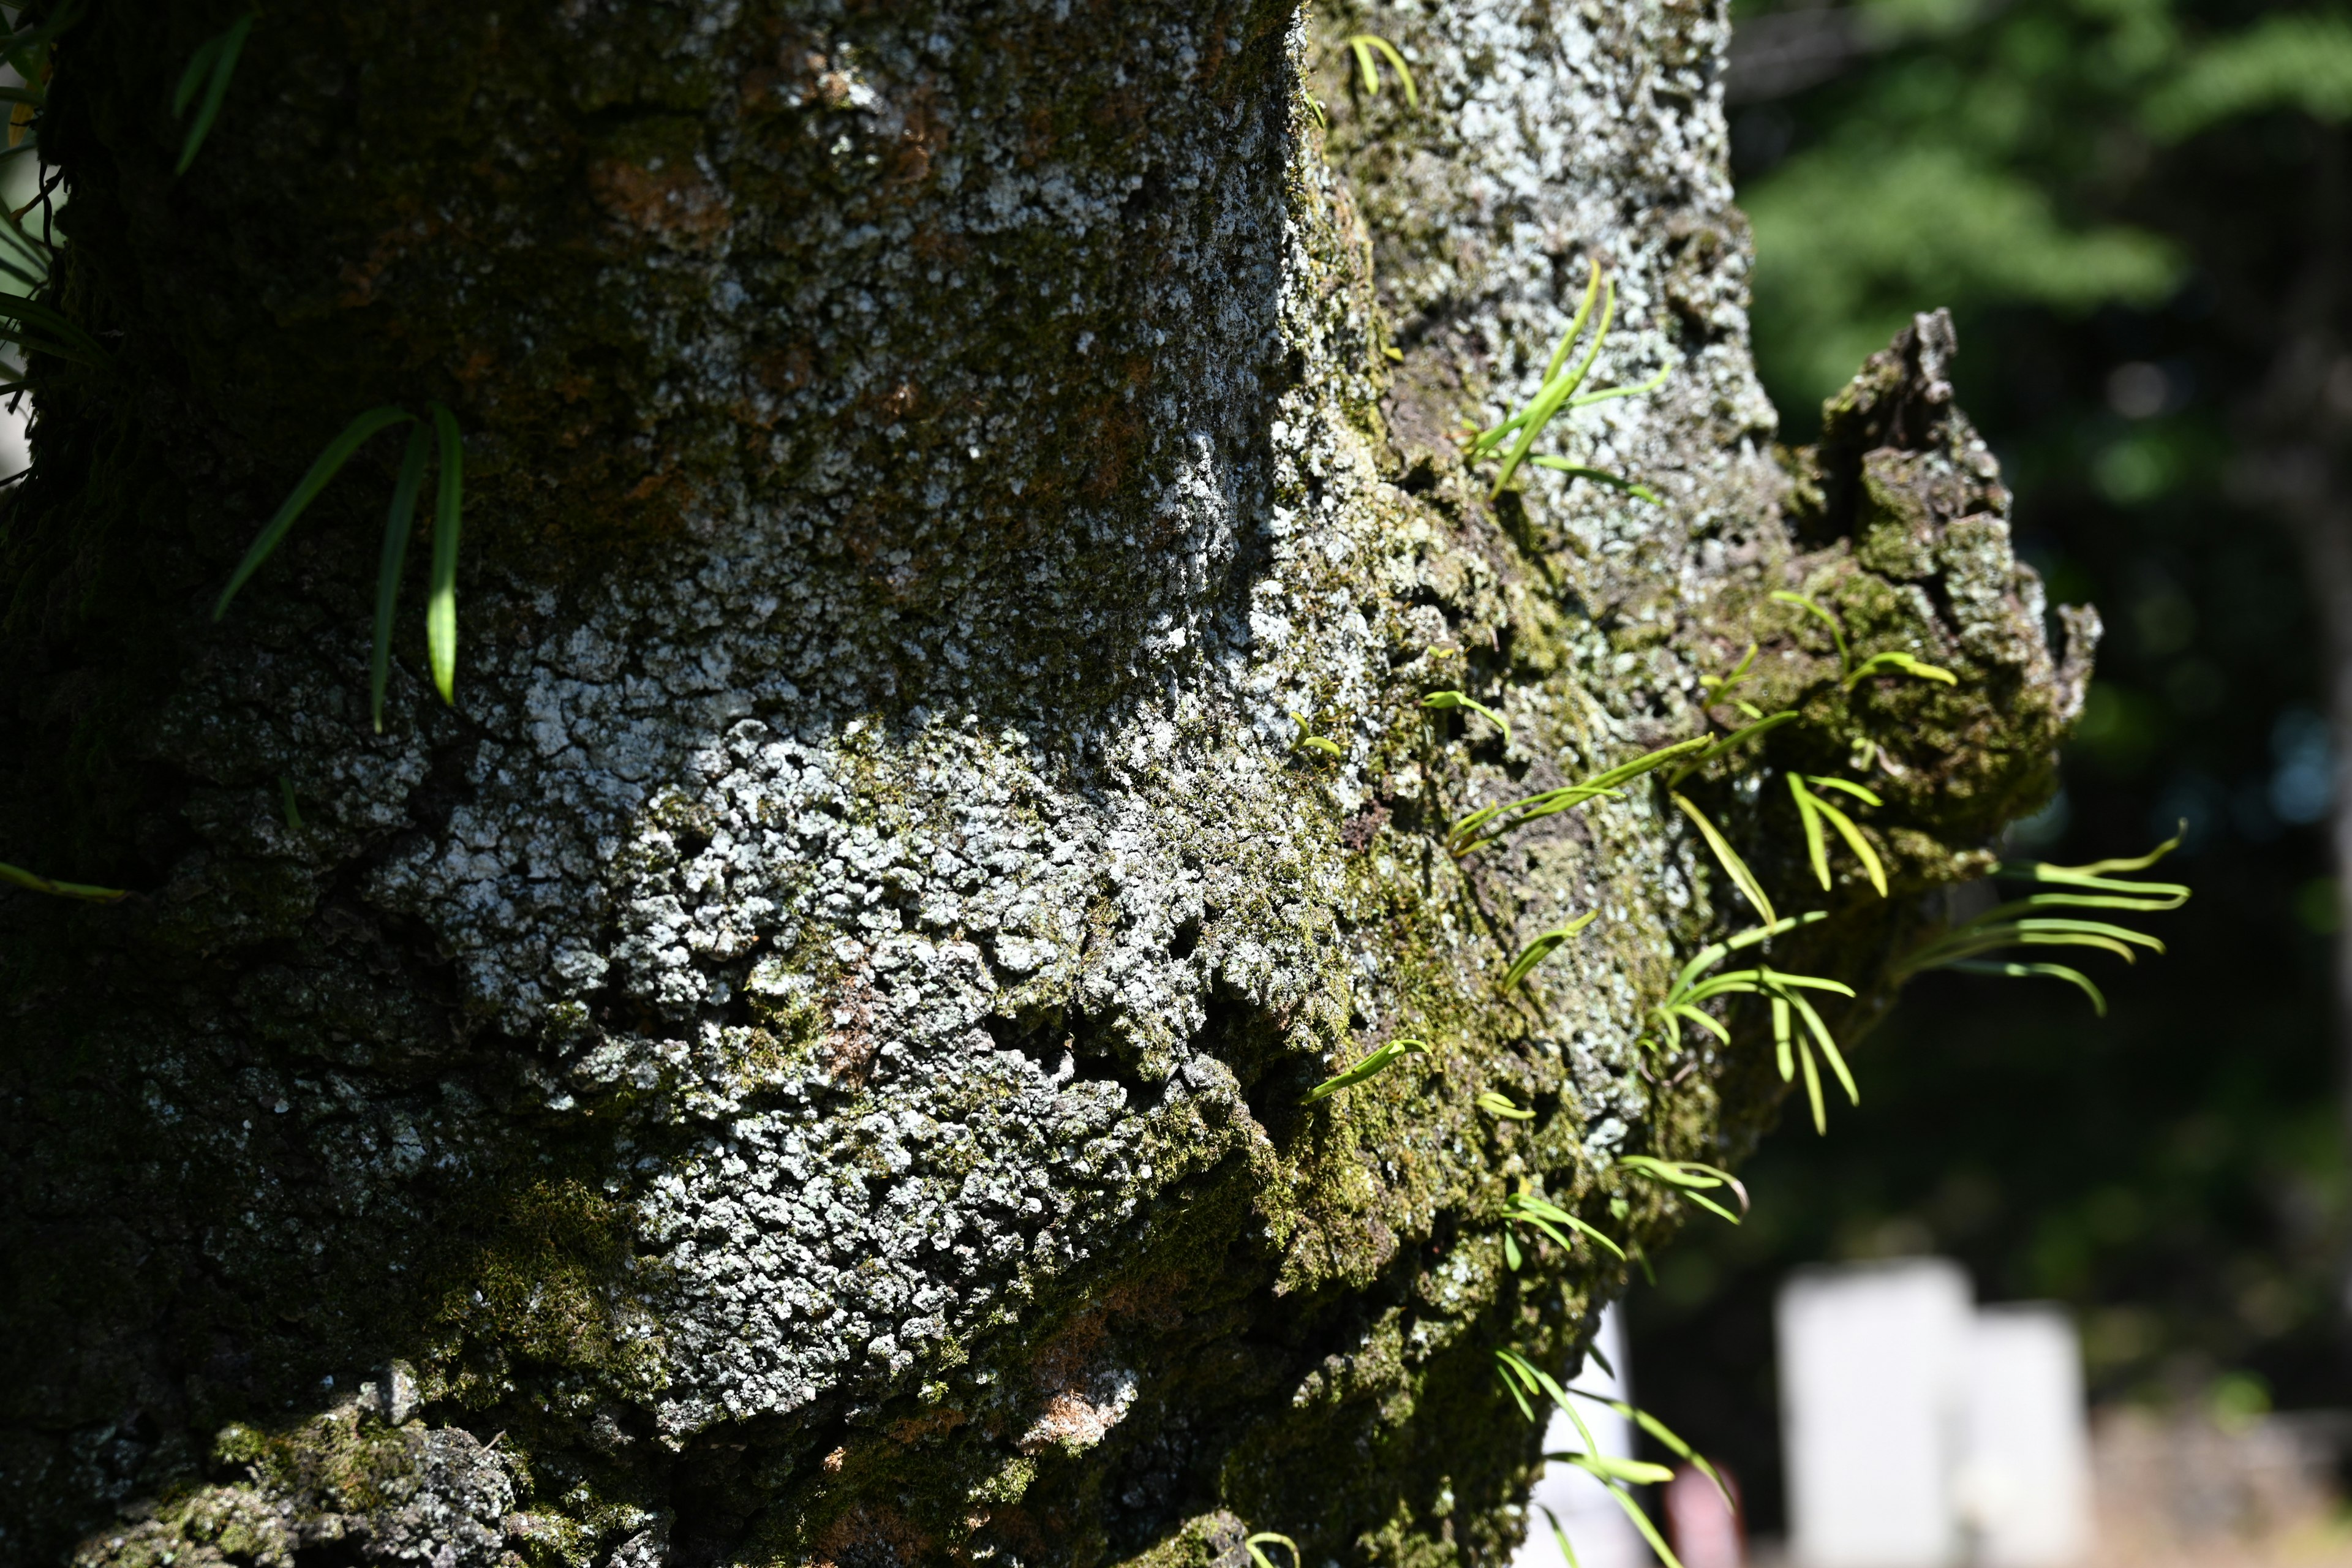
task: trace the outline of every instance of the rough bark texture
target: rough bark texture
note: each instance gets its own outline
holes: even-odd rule
[[[1707,727],[1700,677],[1763,645],[1748,700],[1804,717],[1685,784],[1790,906],[1832,911],[1772,959],[1861,985],[1849,1038],[1885,999],[1879,978],[2006,818],[2036,803],[2089,650],[2053,668],[2038,583],[2011,559],[1993,463],[1948,403],[1949,325],[1924,316],[1837,405],[1823,447],[1778,464],[1745,342],[1746,239],[1724,175],[1719,5],[1498,1],[1307,16],[1286,5],[579,0],[515,8],[287,0],[258,25],[198,172],[172,180],[178,68],[236,9],[100,2],[61,48],[45,142],[72,180],[58,302],[114,348],[114,368],[44,384],[34,474],[5,521],[6,858],[139,890],[110,909],[6,894],[0,1553],[96,1563],[1235,1563],[1245,1529],[1285,1531],[1313,1562],[1496,1562],[1516,1540],[1538,1443],[1491,1375],[1503,1344],[1565,1373],[1623,1268],[1591,1247],[1504,1266],[1499,1206],[1523,1186],[1655,1249],[1680,1220],[1617,1154],[1736,1159],[1781,1093],[1758,1030],[1642,1044],[1675,966],[1746,917],[1684,818],[1649,782],[1454,864],[1440,839],[1462,809],[1577,778]],[[385,734],[366,723],[367,607],[393,440],[352,469],[217,626],[209,605],[261,518],[352,413],[436,397],[457,411],[469,461],[457,708],[431,700],[408,614]],[[1550,446],[1654,486],[1662,505],[1544,471],[1491,506],[1457,439],[1531,391],[1595,261],[1620,288],[1595,384],[1671,372],[1661,390],[1563,419]],[[1785,769],[1867,778],[1896,893],[1810,891]],[[1836,608],[1858,655],[1900,647],[1959,673],[1956,688],[1891,677],[1846,689],[1826,627],[1768,594],[1787,587]],[[1414,60],[1422,107],[1348,83],[1342,35],[1373,29]],[[1309,1085],[1395,1035],[1432,1053],[1309,1110]],[[1590,909],[1602,918],[1510,996],[1496,981],[1528,939]],[[1508,715],[1509,737],[1418,703],[1460,687]],[[1477,1109],[1490,1089],[1537,1112],[1521,1123]]]

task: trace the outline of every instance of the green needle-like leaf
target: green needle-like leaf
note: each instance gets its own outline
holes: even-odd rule
[[[2054,963],[1999,961],[1961,960],[1943,966],[1957,972],[2019,978],[2038,976],[2058,979],[2076,986],[2091,1000],[2097,1016],[2106,1016],[2107,1007],[2103,993],[2088,976],[2072,967]]]
[[[10,885],[47,895],[90,902],[112,903],[129,896],[127,890],[57,880],[40,876],[7,863],[0,863],[0,884]]]
[[[1683,1565],[1647,1515],[1621,1486],[1611,1482],[1606,1476],[1600,1476],[1604,1489],[1623,1512],[1658,1557],[1664,1568],[1683,1568]],[[1581,1461],[1571,1461],[1577,1466],[1599,1476],[1599,1472],[1591,1464]]]
[[[1536,968],[1569,940],[1591,924],[1599,916],[1596,909],[1562,926],[1540,935],[1528,943],[1510,966],[1500,985],[1506,994],[1515,988]]]
[[[1574,371],[1554,379],[1540,390],[1519,425],[1517,437],[1490,490],[1490,500],[1496,499],[1545,427],[1581,384],[1595,363],[1613,317],[1616,296],[1613,279],[1604,284],[1602,310],[1592,342]],[[1592,263],[1598,276],[1598,260]]]
[[[1557,1517],[1548,1506],[1538,1503],[1537,1507],[1544,1514],[1567,1568],[1581,1568],[1568,1536]]]
[[[12,318],[22,324],[16,329],[0,330],[0,337],[68,361],[103,368],[109,362],[109,355],[97,340],[74,322],[52,310],[35,301],[16,296],[0,295],[0,318]]]
[[[1520,1109],[1506,1097],[1494,1090],[1483,1090],[1475,1097],[1475,1103],[1489,1113],[1502,1119],[1525,1121],[1534,1120],[1536,1113],[1531,1110]]]
[[[1713,761],[1754,739],[1797,720],[1800,716],[1794,710],[1765,715],[1719,739],[1709,741],[1693,755],[1685,757],[1669,775],[1667,782],[1671,787]]]
[[[257,17],[250,12],[231,26],[227,31],[204,47],[183,76],[174,96],[173,110],[175,118],[184,113],[193,93],[192,80],[197,73],[199,60],[205,65],[205,81],[203,100],[187,132],[174,174],[184,173],[195,158],[221,110],[239,54]]]
[[[1841,675],[1851,670],[1852,660],[1842,621],[1828,609],[1806,595],[1787,591],[1774,591],[1769,595],[1772,600],[1791,605],[1806,611],[1824,623],[1832,632],[1839,658]]]
[[[1278,1544],[1286,1548],[1292,1555],[1291,1568],[1303,1568],[1303,1558],[1295,1541],[1286,1535],[1269,1531],[1260,1531],[1248,1536],[1244,1543],[1250,1556],[1259,1568],[1278,1568],[1262,1548],[1266,1545]]]
[[[454,679],[457,658],[456,580],[462,511],[463,480],[463,443],[453,414],[436,401],[428,405],[437,438],[439,466],[433,552],[428,587],[426,623],[428,658],[435,685],[444,702],[454,706]]]
[[[1407,1055],[1428,1055],[1428,1046],[1418,1038],[1403,1037],[1384,1043],[1351,1067],[1318,1084],[1303,1098],[1302,1104],[1313,1104],[1342,1090],[1370,1079]]]
[[[1507,744],[1511,743],[1512,734],[1508,721],[1496,710],[1457,690],[1441,690],[1427,694],[1422,700],[1421,707],[1429,710],[1465,709],[1482,715],[1501,731]]]
[[[1385,38],[1370,33],[1349,36],[1346,41],[1355,54],[1366,94],[1377,96],[1382,86],[1374,61],[1374,51],[1386,59],[1398,76],[1409,106],[1419,108],[1417,89],[1412,75],[1401,52]]]
[[[1727,876],[1769,925],[1779,919],[1759,879],[1703,812],[1685,796],[1676,792],[1670,796],[1678,808],[1694,822]]]
[[[323,450],[287,500],[254,541],[217,601],[213,618],[220,621],[236,593],[277,548],[297,519],[362,444],[380,430],[396,424],[413,421],[415,416],[400,407],[386,405],[360,415]]]
[[[1873,675],[1892,671],[1950,686],[1958,686],[1958,678],[1953,672],[1920,660],[1906,652],[1890,651],[1870,656],[1846,676],[1843,684],[1850,690]]]
[[[389,509],[380,559],[371,664],[371,711],[374,731],[381,733],[383,728],[383,704],[388,682],[394,614],[419,493],[433,442],[430,433],[421,423],[410,433]]]

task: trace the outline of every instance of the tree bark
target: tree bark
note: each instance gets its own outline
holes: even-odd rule
[[[1855,983],[1848,1040],[1885,1001],[1885,969],[2040,794],[2086,675],[2087,637],[2053,665],[2038,583],[2011,558],[1994,464],[1950,404],[1948,322],[1925,316],[1834,405],[1822,447],[1778,461],[1745,341],[1746,237],[1724,172],[1720,5],[1464,0],[1412,14],[1275,3],[846,5],[607,0],[507,8],[290,0],[257,22],[204,157],[178,180],[172,86],[236,8],[97,2],[61,44],[41,132],[71,192],[53,301],[110,348],[102,372],[41,362],[36,467],[5,519],[5,857],[135,896],[100,908],[5,891],[7,1252],[0,1542],[25,1563],[1236,1562],[1248,1530],[1295,1536],[1307,1562],[1492,1562],[1518,1538],[1540,1438],[1494,1381],[1500,1346],[1566,1375],[1626,1267],[1590,1244],[1504,1260],[1502,1203],[1529,1189],[1654,1252],[1680,1210],[1617,1156],[1736,1160],[1784,1091],[1753,1016],[1669,1045],[1648,1015],[1682,962],[1751,917],[1654,777],[1455,862],[1443,845],[1453,818],[1743,719],[1698,683],[1762,646],[1742,700],[1803,717],[1682,784],[1790,910],[1828,910],[1771,961]],[[457,705],[432,697],[410,580],[383,733],[368,724],[369,605],[395,439],[362,453],[215,625],[211,605],[261,521],[353,414],[436,399],[457,413],[467,465]],[[1460,437],[1530,395],[1595,266],[1619,292],[1592,384],[1665,382],[1556,425],[1546,447],[1651,486],[1659,502],[1542,469],[1496,500]],[[1895,896],[1813,887],[1780,772],[1866,778]],[[1847,681],[1827,628],[1776,589],[1831,605],[1855,651],[1909,650],[1960,679]],[[1341,39],[1370,30],[1404,49],[1421,103],[1363,89]],[[1429,1053],[1309,1108],[1318,1079],[1402,1036]],[[1536,935],[1595,910],[1601,920],[1510,994],[1500,972]],[[1419,704],[1461,689],[1511,725]]]

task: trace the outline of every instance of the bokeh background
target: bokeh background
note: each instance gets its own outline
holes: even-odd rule
[[[1741,0],[1727,85],[1738,195],[1755,227],[1757,353],[1791,444],[1811,438],[1822,402],[1916,310],[1948,305],[1959,328],[1958,391],[2015,488],[2018,544],[2061,602],[2098,605],[2109,631],[2058,800],[2013,835],[2017,854],[2067,862],[2139,853],[2188,823],[2175,872],[2197,889],[2186,910],[2143,921],[2171,950],[2132,969],[2098,968],[2114,1006],[2105,1020],[2064,985],[1943,975],[1920,980],[1857,1056],[1864,1100],[1819,1138],[1799,1115],[1769,1138],[1747,1168],[1757,1207],[1745,1227],[1695,1224],[1628,1303],[1638,1398],[1740,1474],[1753,1532],[1783,1529],[1771,1312],[1778,1282],[1801,1263],[1940,1253],[1968,1265],[1980,1300],[2059,1300],[2077,1314],[2094,1400],[2239,1419],[2270,1409],[2352,1408],[2345,1089],[2331,975],[2339,917],[2330,842],[2329,601],[2347,617],[2345,434],[2352,429],[2352,19],[2340,10],[2170,0],[1862,0],[1839,5]]]

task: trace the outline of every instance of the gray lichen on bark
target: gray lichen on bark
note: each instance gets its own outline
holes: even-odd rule
[[[2039,584],[2008,555],[2004,495],[1941,379],[1949,328],[1927,317],[1851,390],[1822,448],[1780,466],[1744,339],[1745,239],[1725,174],[1717,6],[1472,3],[1360,16],[1255,7],[613,4],[429,27],[422,6],[281,6],[257,32],[206,188],[171,187],[158,86],[195,42],[99,5],[58,72],[52,144],[75,184],[66,304],[120,340],[131,394],[46,395],[41,468],[11,515],[11,560],[54,606],[89,573],[127,597],[15,622],[10,668],[105,698],[28,708],[9,788],[54,816],[57,855],[104,811],[143,897],[59,925],[16,900],[10,1093],[32,1116],[6,1155],[40,1207],[11,1237],[57,1264],[17,1299],[6,1546],[25,1561],[292,1563],[307,1551],[457,1563],[1231,1560],[1244,1527],[1292,1533],[1314,1560],[1489,1561],[1516,1540],[1537,1442],[1489,1377],[1505,1343],[1565,1372],[1622,1269],[1591,1250],[1503,1265],[1502,1199],[1528,1188],[1654,1249],[1679,1222],[1671,1201],[1612,1171],[1620,1152],[1735,1159],[1780,1093],[1754,1042],[1645,1047],[1645,1016],[1680,957],[1739,921],[1705,852],[1648,787],[1552,819],[1457,867],[1439,841],[1459,810],[1585,775],[1709,723],[1700,677],[1765,644],[1755,695],[1808,721],[1688,784],[1792,896],[1802,863],[1755,784],[1768,766],[1870,772],[1897,903],[1844,880],[1801,958],[1869,993],[1934,886],[1981,871],[1987,837],[2035,794],[2081,687],[2044,649]],[[471,468],[461,702],[445,714],[404,675],[389,734],[365,728],[367,506],[318,520],[215,631],[202,614],[252,526],[319,439],[366,399],[436,395],[460,410]],[[1654,485],[1659,505],[1542,472],[1491,506],[1457,437],[1529,392],[1593,265],[1619,289],[1599,377],[1664,386],[1561,422],[1572,455]],[[1788,586],[1837,604],[1861,649],[1903,647],[1962,673],[1955,690],[1842,683],[1825,637],[1767,594]],[[39,741],[100,731],[139,784],[67,808]],[[1368,27],[1405,47],[1424,107],[1348,87],[1337,37]],[[114,460],[179,484],[128,588]],[[1373,1045],[1411,1034],[1432,1053],[1310,1110],[1303,1091]],[[1526,940],[1590,909],[1602,919],[1512,996],[1495,982]],[[1511,737],[1418,706],[1458,686],[1505,711]],[[145,623],[137,658],[92,647],[121,614]],[[1476,1108],[1489,1089],[1538,1113],[1522,1126]]]

